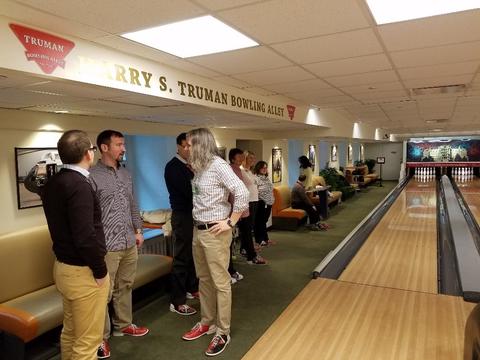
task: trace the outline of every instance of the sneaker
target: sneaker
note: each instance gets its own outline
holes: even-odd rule
[[[110,357],[110,348],[109,344],[107,340],[103,340],[99,347],[97,351],[97,358],[100,359],[105,359]]]
[[[247,253],[245,249],[241,249],[240,252],[240,254],[244,257],[248,256],[247,255]]]
[[[190,300],[197,299],[201,298],[200,297],[199,292],[197,291],[195,292],[186,292],[186,298]]]
[[[186,316],[195,314],[197,311],[193,308],[188,305],[184,304],[177,306],[170,304],[170,311],[176,313]]]
[[[236,282],[240,281],[245,278],[244,277],[244,276],[237,271],[238,272],[236,272],[232,274],[231,273],[231,278],[236,280],[234,281]]]
[[[216,332],[216,326],[214,325],[203,325],[199,322],[189,331],[182,336],[182,339],[189,341],[197,339],[202,336],[206,334],[212,334]]]
[[[265,259],[257,255],[256,257],[251,260],[247,261],[248,264],[253,265],[266,265],[267,263]]]
[[[260,243],[260,246],[265,247],[269,245],[267,242],[263,241]]]
[[[230,340],[231,339],[229,335],[215,335],[209,345],[205,353],[208,356],[215,356],[223,352],[228,344],[229,344]]]
[[[236,282],[237,284],[237,281],[232,275],[231,278],[231,285],[235,284]]]
[[[149,331],[150,330],[145,327],[139,327],[135,324],[131,324],[125,328],[121,330],[114,330],[113,335],[114,336],[124,336],[126,335],[131,336],[138,337],[146,335]]]

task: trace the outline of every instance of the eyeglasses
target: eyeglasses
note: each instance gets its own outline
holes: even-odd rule
[[[92,150],[90,151],[96,152],[97,150],[97,146],[93,146],[91,147],[87,150]]]

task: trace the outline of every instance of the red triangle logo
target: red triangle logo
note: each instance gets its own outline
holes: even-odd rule
[[[290,120],[293,120],[294,115],[296,108],[295,106],[291,105],[287,105],[287,109]]]
[[[75,45],[72,41],[65,39],[37,30],[26,27],[16,24],[8,24],[16,36],[20,41],[26,50],[25,53],[28,61],[35,61],[44,73],[51,74],[58,66],[65,68],[66,63],[64,59],[70,52]]]

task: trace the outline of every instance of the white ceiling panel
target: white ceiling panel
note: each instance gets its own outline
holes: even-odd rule
[[[229,85],[235,87],[240,88],[244,88],[250,86],[249,84],[243,81],[236,79],[232,77],[226,76],[222,76],[218,77],[215,77],[212,79],[221,83]]]
[[[297,66],[291,66],[289,67],[258,72],[255,72],[235,75],[234,77],[247,82],[251,84],[259,85],[259,86],[278,83],[283,83],[289,81],[298,81],[310,79],[315,77],[301,68]]]
[[[463,62],[448,64],[434,65],[410,68],[403,68],[398,70],[400,77],[404,80],[427,78],[438,76],[440,74],[443,76],[458,75],[467,74],[471,74],[475,73],[480,65],[480,60],[476,60],[478,61]]]
[[[275,1],[266,1],[236,9],[219,12],[219,16],[231,25],[258,41],[269,44],[333,33],[368,27],[369,25],[355,1],[347,0],[277,0]],[[337,20],[340,15],[343,21]]]
[[[4,88],[6,89],[0,89],[0,97],[1,101],[8,103],[17,104],[21,107],[26,107],[44,104],[74,102],[80,102],[84,100],[84,99],[76,97],[62,95],[58,95],[53,93],[39,92],[35,92],[26,90],[18,89]]]
[[[257,0],[196,0],[196,2],[214,11],[239,7],[249,4],[254,3],[259,1]]]
[[[436,16],[415,20],[383,25],[377,28],[388,50],[392,51],[430,47],[463,42],[480,40],[480,11],[467,11],[440,16]]]
[[[476,41],[477,42],[462,43],[451,45],[429,48],[402,51],[389,53],[394,63],[398,68],[409,67],[416,67],[428,65],[446,64],[448,63],[463,62],[480,59],[480,42]]]
[[[355,57],[364,55],[381,53],[382,49],[374,33],[371,29],[364,29],[353,31],[299,40],[272,45],[272,47],[288,58],[297,63],[302,64],[306,64],[337,59]]]
[[[326,88],[324,89],[320,89],[307,91],[297,92],[290,92],[286,93],[287,96],[293,98],[297,99],[302,100],[308,103],[310,100],[307,99],[321,98],[335,96],[344,96],[345,94],[338,90],[334,88]]]
[[[345,87],[357,85],[370,85],[375,88],[375,84],[385,82],[394,82],[398,81],[397,76],[394,71],[390,70],[384,70],[386,71],[368,72],[370,73],[357,74],[327,78],[327,81],[335,86],[340,87]]]
[[[363,93],[359,93],[351,96],[356,99],[363,102],[376,102],[397,101],[401,101],[409,99],[407,92],[404,90],[391,90],[389,91],[372,91]]]
[[[407,88],[418,88],[429,87],[444,86],[462,84],[469,84],[473,78],[473,74],[467,74],[465,75],[461,75],[444,77],[440,76],[439,77],[424,79],[417,79],[407,80],[403,82]]]
[[[368,84],[352,86],[340,87],[341,90],[351,95],[360,94],[371,92],[377,92],[386,91],[399,90],[404,89],[403,85],[398,81],[392,82],[378,83],[372,84]]]
[[[251,93],[257,94],[263,96],[268,96],[275,95],[276,93],[266,89],[258,87],[247,87],[242,90],[244,90]]]
[[[265,88],[279,93],[283,93],[302,92],[323,89],[328,89],[332,87],[322,80],[318,79],[312,79],[310,80],[306,80],[294,82],[287,82],[275,84],[267,85],[264,86]]]
[[[80,19],[76,21],[66,18],[56,16],[55,12],[51,13],[46,12],[41,9],[36,9],[32,7],[9,0],[1,0],[0,15],[6,16],[37,28],[42,28],[53,33],[76,36],[85,39],[92,39],[107,35],[107,33],[98,29],[83,24]]]
[[[199,64],[224,74],[228,75],[273,69],[292,65],[292,63],[265,46],[259,46],[250,48],[216,54],[206,55],[197,57],[189,58],[189,61]]]
[[[374,54],[376,55],[371,55],[345,59],[340,59],[332,61],[328,61],[304,65],[304,67],[320,77],[326,77],[359,73],[371,72],[374,71],[391,69],[392,67],[387,57],[383,54]]]
[[[100,1],[92,0],[82,0],[81,2],[58,0],[17,0],[17,1],[30,6],[55,15],[66,18],[74,18],[81,19],[82,23],[112,34],[117,34],[165,24],[203,15],[206,11],[188,0],[177,0],[173,1],[165,0],[144,0],[133,3],[129,0],[104,0]]]

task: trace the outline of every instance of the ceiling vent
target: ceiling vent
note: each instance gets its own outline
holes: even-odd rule
[[[429,119],[424,121],[428,124],[440,124],[445,123],[449,120],[444,118],[443,118],[441,119]]]
[[[457,84],[455,85],[451,85],[431,87],[415,88],[410,89],[410,93],[412,96],[433,95],[452,94],[459,93],[463,92],[466,88],[466,84]]]

